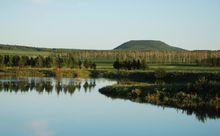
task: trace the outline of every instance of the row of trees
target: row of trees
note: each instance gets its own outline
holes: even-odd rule
[[[209,59],[204,59],[200,61],[197,61],[197,64],[203,66],[220,66],[220,58],[207,58]]]
[[[140,60],[140,59],[127,60],[119,61],[119,59],[115,59],[117,60],[113,63],[113,67],[118,70],[122,69],[131,70],[137,70],[141,69],[144,70],[148,68],[148,66],[145,59]]]
[[[147,63],[151,63],[170,64],[195,64],[198,62],[200,62],[205,59],[212,58],[220,58],[220,51],[184,51],[180,52],[174,51],[96,51],[84,50],[86,51],[81,50],[79,51],[73,51],[72,50],[71,55],[78,57],[76,58],[84,59],[86,58],[98,60],[113,60],[113,61],[119,58],[123,60],[130,59],[146,59]],[[60,52],[60,53],[64,53],[65,54],[64,52]]]
[[[0,55],[0,67],[39,67],[48,68],[55,67],[60,68],[64,67],[71,68],[79,68],[79,69],[83,68],[83,67],[87,69],[91,68],[92,69],[96,69],[96,63],[92,62],[92,61],[87,59],[83,60],[77,59],[77,60],[72,56],[68,55],[68,56],[57,55],[45,56],[28,56],[10,55]]]

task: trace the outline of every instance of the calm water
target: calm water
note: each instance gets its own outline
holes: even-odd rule
[[[136,103],[126,100],[122,100],[118,99],[114,100],[103,95],[98,92],[98,89],[107,85],[113,84],[116,82],[105,79],[90,79],[76,80],[64,79],[58,80],[50,78],[29,78],[26,79],[6,78],[0,79],[1,83],[0,94],[0,136],[81,136],[111,136],[115,135],[120,136],[144,136],[159,135],[168,136],[173,135],[184,136],[188,135],[197,136],[220,136],[220,119],[209,119],[207,118],[205,122],[199,121],[195,115],[188,115],[180,110],[177,110],[173,108],[165,108],[149,104],[142,104]]]

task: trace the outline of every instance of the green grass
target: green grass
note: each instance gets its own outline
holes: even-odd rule
[[[204,73],[209,72],[207,73],[212,72],[216,72],[220,73],[220,67],[209,67],[193,66],[171,66],[157,65],[155,66],[154,64],[153,66],[149,66],[149,70],[153,70],[152,71],[159,68],[162,68],[169,72],[206,72]]]
[[[143,70],[134,70],[137,71],[151,71],[151,72],[159,68],[162,68],[169,72],[209,72],[207,73],[212,72],[216,72],[220,73],[220,67],[207,67],[201,66],[185,65],[187,66],[181,65],[170,65],[154,64],[150,64],[149,67],[149,69]],[[110,70],[114,70],[113,66],[111,65],[113,64],[108,62],[106,63],[101,62],[97,62],[97,69]]]
[[[10,76],[27,77],[61,77],[78,78],[85,78],[89,77],[90,73],[88,70],[84,69],[76,69],[64,68],[60,69],[54,68],[32,68],[26,67],[22,68],[14,67],[3,67],[5,68],[0,68],[0,76]]]
[[[220,67],[212,67],[198,66],[194,64],[187,65],[181,64],[148,64],[149,68],[150,69],[142,70],[134,70],[137,71],[147,71],[151,72],[159,68],[162,68],[169,72],[207,72],[205,73],[213,72],[217,73],[216,72],[220,73]],[[110,70],[114,70],[113,65],[114,60],[102,59],[95,59],[91,61],[95,61],[93,62],[97,63],[97,69]]]
[[[204,73],[209,72],[207,73],[213,72],[217,73],[216,72],[220,73],[220,67],[209,67],[197,66],[193,64],[188,65],[180,64],[149,64],[149,69],[145,70],[144,71],[151,71],[151,72],[159,68],[162,68],[169,72],[206,72]],[[17,55],[31,55],[29,56],[38,55],[43,55],[47,56],[51,54],[51,52],[47,51],[32,51],[14,50],[5,50],[0,49],[0,54]],[[92,59],[91,61],[95,62],[97,65],[97,69],[106,70],[114,70],[112,65],[114,61],[113,59],[101,58],[97,59]],[[142,71],[144,70],[136,70],[138,71]]]

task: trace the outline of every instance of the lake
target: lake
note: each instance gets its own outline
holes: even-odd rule
[[[103,87],[117,83],[116,81],[105,79],[80,79],[80,80],[64,78],[59,79],[49,78],[0,78],[0,104],[1,108],[0,113],[0,136],[74,136],[115,136],[113,135],[122,136],[124,135],[129,136],[150,136],[152,135],[157,136],[161,135],[168,136],[173,135],[184,136],[188,135],[189,136],[220,136],[220,122],[219,118],[213,119],[208,118],[204,121],[200,121],[194,114],[188,114],[179,109],[162,107],[149,104],[145,104],[135,103],[128,100],[117,99],[113,99],[100,94],[98,90]]]

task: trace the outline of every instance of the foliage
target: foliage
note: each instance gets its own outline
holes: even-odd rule
[[[121,50],[84,50],[62,49],[54,49],[38,48],[22,46],[0,45],[0,54],[3,55],[15,56],[14,55],[33,57],[42,56],[44,57],[49,56],[53,57],[58,55],[65,56],[65,63],[70,61],[69,57],[70,58],[74,58],[76,64],[78,60],[83,60],[87,59],[91,60],[96,63],[98,62],[107,63],[113,63],[118,57],[122,60],[126,60],[141,59],[145,59],[148,65],[150,64],[177,65],[188,65],[211,66],[219,66],[219,61],[220,55],[220,51],[167,51],[160,47],[160,51],[150,50],[152,51],[148,51],[138,50],[140,51],[132,50],[125,50],[127,51]],[[75,66],[72,67],[76,67],[76,65]]]
[[[144,70],[148,67],[145,59],[141,60],[137,59],[139,60],[133,59],[134,60],[129,60],[119,61],[119,59],[115,59],[117,60],[113,63],[113,67],[118,70],[122,69],[129,70],[133,70],[142,69]]]
[[[165,70],[166,69],[160,68],[159,68],[155,70],[154,73],[154,74],[157,79],[161,79],[165,78],[166,74],[167,74]]]
[[[174,84],[154,85],[136,84],[138,83],[130,84],[120,84],[101,88],[99,91],[101,93],[112,98],[117,98],[128,99],[135,102],[144,103],[150,103],[163,106],[179,108],[187,111],[187,113],[195,113],[199,120],[204,121],[206,117],[215,118],[220,116],[219,112],[220,106],[219,104],[220,100],[219,96],[220,92],[219,90],[220,86],[220,83],[208,80],[204,78],[200,79],[192,83]]]
[[[212,66],[212,67],[216,66],[220,66],[220,58],[205,58],[207,59],[203,59],[200,61],[196,61],[197,63],[197,65],[204,66]]]
[[[86,69],[90,68],[92,69],[96,69],[96,63],[86,59],[84,62],[82,60],[78,60],[78,62],[76,62],[74,56],[70,55],[66,55],[58,54],[57,55],[45,56],[37,55],[39,56],[29,56],[21,55],[23,56],[15,55],[0,55],[0,66],[3,67],[23,67],[42,68],[53,68],[51,67],[61,68],[65,67],[66,68],[82,68],[82,64]]]

